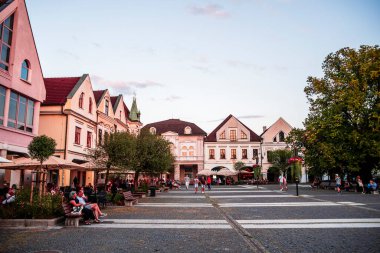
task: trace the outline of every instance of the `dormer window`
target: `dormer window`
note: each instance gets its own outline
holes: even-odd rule
[[[219,138],[222,139],[226,139],[225,135],[225,131],[224,131],[220,134]]]
[[[283,131],[280,131],[279,134],[279,142],[285,142],[285,135]]]
[[[89,101],[89,113],[92,113],[92,100],[90,96]]]
[[[188,126],[186,127],[185,128],[184,133],[187,134],[191,134],[192,132],[191,128]]]
[[[247,134],[242,131],[241,132],[241,139],[247,139]]]
[[[109,101],[107,100],[105,100],[105,113],[108,117],[109,113]]]
[[[26,81],[30,80],[29,79],[30,68],[30,64],[28,60],[24,60],[21,67],[21,79],[22,79]]]
[[[83,110],[83,105],[84,93],[82,92],[79,99],[79,108],[82,108]]]
[[[150,130],[149,130],[151,134],[155,135],[156,133],[156,128],[152,127],[151,126]]]

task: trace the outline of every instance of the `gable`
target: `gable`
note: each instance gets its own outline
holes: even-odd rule
[[[14,17],[12,41],[9,65],[8,71],[3,71],[0,75],[0,81],[2,85],[27,95],[34,100],[41,101],[45,100],[46,94],[44,83],[42,70],[30,22],[28,14],[24,0],[16,0],[3,6],[0,15],[0,21],[1,23],[13,13],[14,13]],[[22,64],[26,59],[30,66],[30,73],[26,82],[20,79],[21,75],[21,68]]]
[[[261,136],[262,136],[264,142],[273,142],[273,140],[276,136],[278,142],[278,136],[281,131],[285,134],[285,139],[293,128],[292,127],[292,126],[283,119],[281,118],[279,118],[276,122],[269,127]]]

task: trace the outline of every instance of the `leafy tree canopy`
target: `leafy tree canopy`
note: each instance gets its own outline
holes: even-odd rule
[[[38,136],[33,138],[33,139],[28,146],[28,150],[31,157],[33,159],[39,160],[41,164],[46,160],[52,155],[54,154],[56,143],[54,139],[49,137],[45,135],[41,135],[43,136]]]
[[[286,172],[289,166],[288,161],[289,159],[292,155],[292,151],[284,149],[279,149],[281,150],[277,150],[268,152],[268,160],[273,166],[271,167],[275,167],[277,168],[283,172]]]
[[[379,46],[362,46],[357,50],[349,48],[344,48],[328,55],[322,65],[324,76],[320,78],[314,77],[308,77],[306,86],[304,90],[310,106],[310,111],[305,123],[305,132],[306,162],[309,166],[312,174],[324,173],[347,172],[359,173],[364,177],[368,178],[374,170],[379,169],[380,157],[380,53]]]

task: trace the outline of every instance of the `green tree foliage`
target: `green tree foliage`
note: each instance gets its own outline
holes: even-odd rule
[[[39,170],[36,171],[41,172],[43,171],[42,166],[43,162],[47,160],[50,156],[54,154],[56,143],[54,139],[49,137],[45,135],[41,135],[43,136],[38,136],[33,138],[33,139],[28,146],[28,150],[30,155],[32,159],[36,159],[40,162],[40,166]],[[39,193],[40,200],[41,198],[43,188],[42,183],[41,177],[41,173],[38,173],[38,178],[40,182]],[[30,196],[30,203],[32,203],[33,199],[33,183],[30,185],[32,186]]]
[[[380,52],[379,46],[361,46],[359,50],[344,48],[327,56],[322,66],[324,73],[323,78],[309,77],[307,81],[308,85],[304,88],[310,107],[310,111],[305,123],[305,159],[311,174],[318,175],[325,173],[335,173],[348,172],[359,173],[365,178],[370,177],[373,170],[379,169],[380,157]]]
[[[305,146],[305,130],[303,129],[297,128],[293,128],[286,138],[285,140],[287,144],[288,144],[292,147],[290,148],[296,153],[293,155],[297,156],[299,151],[303,149]]]
[[[56,143],[54,139],[49,137],[45,135],[41,135],[43,136],[38,136],[33,138],[33,139],[28,146],[28,150],[30,155],[32,159],[34,159],[38,160],[41,164],[45,161],[52,155],[54,154]]]
[[[268,153],[268,161],[274,165],[271,167],[275,167],[277,168],[284,173],[285,173],[289,166],[288,161],[291,156],[292,156],[292,152],[289,150],[284,149],[281,149],[269,152]]]
[[[238,171],[246,165],[241,161],[239,161],[234,164],[234,168],[237,172]]]

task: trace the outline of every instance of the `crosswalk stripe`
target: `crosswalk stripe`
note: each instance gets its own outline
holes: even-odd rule
[[[229,223],[225,220],[202,220],[196,219],[192,220],[174,219],[106,219],[107,222],[111,222],[121,224],[227,224]]]
[[[222,207],[275,207],[273,206],[280,207],[292,207],[292,206],[296,207],[317,206],[341,206],[342,204],[331,202],[279,202],[275,203],[220,203],[219,206]],[[356,205],[364,205],[362,204],[356,203],[358,204]]]
[[[242,226],[247,229],[278,229],[283,228],[292,229],[292,228],[296,229],[317,228],[325,229],[330,228],[376,228],[380,227],[380,223],[331,223],[329,224],[280,224],[282,225],[276,224],[268,224],[252,225],[254,224],[242,225]]]
[[[297,196],[291,195],[210,195],[210,198],[294,198]]]
[[[174,207],[178,208],[191,207],[213,207],[212,204],[204,203],[138,203],[140,204],[133,206],[136,207]]]
[[[316,223],[380,223],[380,218],[354,218],[350,219],[278,219],[272,220],[274,219],[268,220],[236,220],[238,223],[243,224],[298,224],[303,223],[307,224]]]
[[[228,224],[114,224],[100,223],[98,224],[93,224],[90,226],[83,226],[86,228],[133,228],[152,229],[232,229],[232,227]]]

